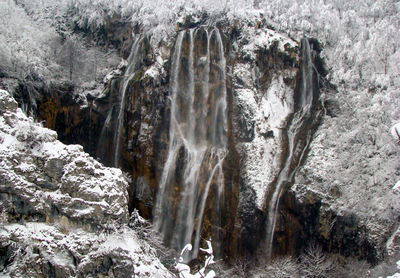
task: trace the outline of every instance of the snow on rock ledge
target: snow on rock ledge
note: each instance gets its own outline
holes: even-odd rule
[[[57,134],[26,117],[8,92],[0,89],[0,216],[1,220],[0,243],[0,252],[5,255],[0,258],[0,273],[14,277],[46,277],[52,273],[57,277],[97,277],[103,275],[110,277],[128,277],[136,275],[143,277],[170,277],[169,273],[156,258],[148,245],[137,238],[134,232],[128,229],[127,182],[119,169],[105,167],[85,153],[80,145],[65,145],[57,141]]]
[[[265,198],[268,192],[266,189],[278,173],[281,153],[280,146],[283,139],[283,131],[286,127],[289,115],[293,112],[293,89],[289,88],[284,82],[282,76],[273,78],[269,87],[263,95],[259,95],[251,90],[247,89],[236,89],[235,94],[237,104],[241,109],[240,114],[246,118],[242,123],[253,123],[253,126],[246,128],[249,130],[253,129],[254,138],[248,142],[242,142],[236,145],[239,152],[247,155],[242,158],[242,162],[241,175],[245,183],[252,187],[255,193],[255,203],[260,210],[265,202]],[[235,127],[238,131],[235,133],[240,133],[240,127]],[[258,104],[255,98],[259,99]],[[246,133],[250,135],[251,131]]]
[[[241,157],[241,164],[240,175],[244,186],[252,192],[253,200],[257,209],[263,210],[271,185],[279,173],[282,159],[286,129],[288,125],[288,120],[294,109],[294,98],[296,78],[299,69],[294,65],[299,63],[299,43],[268,28],[257,28],[257,18],[254,22],[243,22],[239,27],[242,37],[232,44],[237,56],[232,71],[234,119],[233,124],[233,133],[236,137],[236,147]]]
[[[2,194],[0,199],[6,210],[5,212],[11,222],[22,220],[40,220],[50,222],[64,218],[76,224],[86,224],[94,227],[114,220],[122,223],[127,221],[127,182],[123,177],[120,169],[106,168],[83,151],[82,147],[77,145],[65,145],[56,140],[57,136],[55,132],[40,126],[24,115],[10,95],[5,91],[0,91],[0,106],[4,108],[0,120],[0,139],[1,143],[0,152],[0,177],[2,181],[0,189]]]
[[[0,247],[5,255],[0,259],[4,260],[0,266],[0,277],[7,277],[122,277],[173,277],[161,264],[154,254],[154,250],[146,243],[139,240],[137,236],[132,230],[125,228],[110,233],[103,231],[95,233],[87,232],[81,229],[77,229],[67,234],[61,231],[55,226],[42,223],[29,222],[24,224],[14,224],[6,225],[0,232]]]

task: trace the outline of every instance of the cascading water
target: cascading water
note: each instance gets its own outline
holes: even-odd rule
[[[133,77],[140,66],[140,47],[141,37],[137,37],[133,45],[130,55],[128,59],[128,65],[125,72],[123,77],[121,89],[119,94],[120,96],[120,107],[117,120],[117,124],[116,131],[114,134],[114,144],[115,148],[114,153],[114,167],[119,167],[121,137],[123,129],[124,114],[125,108],[126,96],[126,92],[130,81]]]
[[[134,76],[141,65],[140,45],[142,40],[141,36],[138,36],[133,43],[130,54],[127,61],[127,67],[125,71],[120,84],[118,100],[110,109],[107,116],[100,134],[97,156],[104,161],[106,156],[106,146],[102,145],[106,140],[106,136],[112,133],[112,142],[108,142],[113,146],[112,156],[109,162],[113,167],[119,167],[119,162],[121,147],[121,139],[123,130],[125,105],[126,101],[126,95],[129,83]],[[117,124],[112,125],[115,121]]]
[[[226,91],[226,64],[220,31],[216,28],[210,30],[202,29],[181,31],[178,35],[172,59],[171,76],[171,106],[169,136],[169,149],[159,184],[154,212],[154,225],[162,235],[166,244],[178,250],[182,249],[187,243],[192,243],[194,247],[190,259],[197,256],[204,213],[210,190],[217,193],[213,196],[215,203],[214,219],[218,222],[219,213],[218,209],[223,197],[224,185],[224,178],[222,165],[227,152],[227,114]]]
[[[311,135],[311,131],[307,129],[307,123],[311,118],[314,97],[313,80],[314,69],[312,60],[310,46],[307,38],[302,38],[302,64],[301,71],[302,73],[301,82],[298,95],[296,99],[295,111],[293,115],[287,131],[288,145],[288,150],[284,164],[278,176],[273,193],[268,205],[268,216],[266,230],[266,252],[269,259],[272,254],[274,234],[278,214],[279,202],[282,194],[293,181],[294,176],[304,155],[310,141]]]

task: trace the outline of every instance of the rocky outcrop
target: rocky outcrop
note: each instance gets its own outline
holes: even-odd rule
[[[3,263],[0,273],[9,275],[13,277],[133,277],[174,277],[164,267],[153,254],[154,250],[145,243],[140,240],[132,230],[122,229],[93,232],[88,232],[78,229],[65,233],[56,226],[37,222],[28,222],[21,224],[5,225],[0,234],[0,242],[1,258]]]
[[[280,214],[276,230],[275,249],[278,250],[278,254],[291,254],[297,256],[301,250],[308,245],[315,243],[322,247],[324,251],[346,257],[350,257],[366,261],[374,265],[383,259],[386,252],[385,247],[385,242],[390,235],[390,229],[384,229],[385,224],[377,220],[374,224],[382,229],[380,233],[375,235],[363,218],[351,211],[341,212],[333,209],[319,193],[305,188],[298,188],[296,185],[283,196],[281,205]]]
[[[82,145],[85,151],[95,157],[98,139],[96,136],[100,134],[102,125],[105,119],[103,115],[96,110],[92,108],[92,102],[95,97],[101,93],[101,89],[94,85],[85,89],[85,94],[82,93],[83,88],[75,85],[70,81],[46,83],[39,80],[33,81],[26,81],[16,80],[15,88],[10,89],[20,108],[28,115],[43,123],[48,128],[57,131],[57,136],[60,141],[69,144],[78,144]]]
[[[136,236],[135,232],[128,228],[128,209],[127,182],[119,169],[106,168],[83,151],[83,147],[76,145],[65,145],[58,141],[56,133],[35,123],[24,115],[13,98],[6,91],[0,90],[0,97],[0,181],[0,200],[1,216],[0,249],[2,264],[2,273],[17,277],[60,277],[97,277],[102,274],[109,277],[145,276],[170,276],[165,269],[155,257],[151,248]]]
[[[17,220],[31,221],[35,219],[51,221],[58,219],[66,218],[78,224],[96,226],[112,220],[118,220],[122,223],[127,221],[127,197],[126,192],[127,182],[123,179],[120,171],[115,169],[106,169],[98,162],[83,152],[83,147],[76,145],[65,146],[57,140],[57,134],[53,131],[36,126],[20,110],[16,110],[16,103],[6,99],[8,105],[2,114],[3,118],[2,133],[2,159],[1,176],[3,181],[1,190],[3,203],[7,209],[6,213],[10,221]],[[3,98],[11,98],[2,91]]]

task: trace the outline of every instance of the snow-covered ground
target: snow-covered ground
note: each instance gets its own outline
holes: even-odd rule
[[[139,239],[131,229],[122,228],[107,232],[102,231],[91,232],[78,228],[71,230],[67,233],[58,226],[53,224],[36,222],[27,222],[23,224],[7,224],[3,226],[0,232],[1,248],[6,247],[8,259],[5,269],[0,273],[0,277],[38,277],[42,275],[49,275],[56,272],[56,277],[97,277],[102,274],[106,277],[174,277],[164,267],[155,256],[155,251],[147,244]]]

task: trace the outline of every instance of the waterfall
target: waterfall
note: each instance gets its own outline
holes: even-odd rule
[[[114,107],[110,107],[112,108],[109,110],[101,131],[99,139],[99,143],[97,147],[97,157],[104,160],[105,157],[107,152],[105,146],[104,146],[106,135],[108,131],[110,128],[110,124],[113,113]]]
[[[110,166],[119,167],[119,161],[121,145],[121,140],[124,122],[124,115],[126,103],[126,96],[129,84],[132,79],[141,65],[140,52],[141,48],[140,47],[142,39],[139,35],[133,43],[130,54],[127,61],[127,66],[121,79],[118,91],[118,97],[109,110],[100,133],[97,149],[97,157]],[[116,91],[115,88],[117,83],[114,79],[111,83],[111,92]],[[107,139],[111,136],[111,140]]]
[[[197,257],[204,212],[210,191],[214,192],[213,197],[215,205],[214,209],[218,210],[224,189],[224,177],[222,167],[224,159],[227,153],[227,117],[226,88],[226,64],[221,36],[218,29],[206,30],[202,28],[181,31],[178,35],[172,58],[170,96],[171,105],[170,112],[169,141],[167,157],[158,187],[156,202],[153,213],[155,226],[162,235],[166,244],[180,251],[187,243],[192,243],[194,247],[190,258]],[[215,219],[217,223],[220,211],[215,211]]]
[[[293,115],[287,131],[288,143],[288,150],[285,162],[278,176],[273,193],[268,205],[268,214],[266,230],[266,252],[269,259],[272,254],[274,234],[278,214],[279,202],[282,194],[293,181],[294,176],[307,149],[311,136],[311,130],[304,131],[309,127],[305,126],[310,119],[313,105],[313,96],[314,92],[313,87],[313,66],[310,47],[308,40],[305,38],[302,39],[302,60],[301,73],[302,71],[301,82],[297,97],[295,101],[295,111]]]
[[[131,80],[134,76],[137,70],[140,66],[140,48],[141,38],[139,35],[136,39],[132,46],[130,55],[128,59],[128,65],[125,71],[121,84],[119,93],[120,99],[120,103],[116,129],[114,133],[114,144],[115,148],[114,150],[114,154],[113,167],[119,167],[120,150],[121,138],[123,130],[124,115],[126,98],[126,93],[129,84]]]

